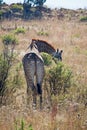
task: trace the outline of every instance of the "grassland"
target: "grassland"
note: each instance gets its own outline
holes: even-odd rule
[[[17,44],[15,49],[19,54],[17,58],[20,63],[22,58],[22,57],[30,43],[33,38],[44,40],[46,41],[55,47],[63,50],[63,63],[69,67],[70,67],[73,72],[74,80],[75,84],[74,86],[70,88],[69,92],[67,95],[66,102],[64,99],[61,104],[62,94],[58,97],[58,104],[54,102],[54,103],[51,108],[49,110],[45,104],[43,110],[34,110],[30,107],[26,107],[26,84],[24,76],[23,69],[20,69],[19,73],[19,77],[23,78],[22,79],[22,83],[17,86],[18,87],[16,91],[13,95],[9,94],[8,96],[12,99],[12,103],[6,105],[2,105],[0,108],[0,129],[3,130],[31,130],[31,126],[32,126],[32,130],[86,130],[87,128],[87,23],[85,22],[81,22],[78,20],[74,20],[64,19],[64,18],[60,20],[55,16],[56,17],[38,20],[34,20],[24,21],[19,19],[15,20],[5,20],[0,23],[0,36],[14,33],[14,30],[10,28],[15,28],[15,24],[18,28],[23,28],[25,29],[25,33],[14,34],[18,40],[18,44]],[[0,51],[2,51],[2,46],[3,48],[2,42],[0,37]],[[12,68],[14,69],[16,65]],[[23,128],[20,127],[23,125]],[[21,123],[22,120],[22,125]]]

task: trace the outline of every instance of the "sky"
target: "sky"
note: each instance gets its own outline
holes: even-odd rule
[[[48,6],[46,7],[53,8],[64,8],[73,9],[84,8],[82,9],[87,8],[87,0],[45,0],[47,1],[43,4],[46,5]],[[24,0],[3,0],[4,2],[8,4],[15,3],[23,3]]]

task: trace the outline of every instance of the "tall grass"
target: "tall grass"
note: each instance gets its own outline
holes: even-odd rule
[[[40,110],[42,111],[30,109],[26,104],[26,102],[22,102],[22,106],[20,100],[24,101],[23,100],[22,96],[25,96],[25,101],[26,99],[26,93],[25,95],[26,87],[26,82],[24,78],[24,74],[22,68],[18,67],[17,69],[17,65],[20,60],[21,62],[22,57],[18,57],[18,60],[13,60],[12,67],[10,71],[8,81],[6,85],[11,88],[12,87],[17,88],[17,90],[13,89],[15,91],[6,91],[5,101],[9,98],[12,99],[12,102],[0,106],[0,129],[3,130],[16,130],[15,125],[14,128],[12,126],[15,118],[20,120],[17,120],[17,129],[24,129],[26,130],[30,128],[34,130],[83,130],[87,130],[87,83],[87,57],[86,59],[87,53],[87,44],[86,31],[87,33],[86,23],[80,23],[71,19],[71,21],[67,21],[66,19],[63,21],[59,20],[54,17],[53,19],[41,20],[35,20],[27,21],[15,20],[15,22],[19,27],[22,23],[24,27],[28,27],[30,28],[28,32],[27,31],[23,38],[22,35],[18,35],[19,43],[17,47],[15,48],[19,51],[24,50],[29,46],[29,41],[31,42],[32,37],[33,38],[42,39],[48,42],[54,46],[56,48],[61,48],[64,50],[63,57],[63,61],[62,61],[64,65],[68,65],[71,71],[67,72],[64,76],[69,75],[70,72],[74,73],[74,77],[73,82],[71,79],[71,82],[75,83],[70,87],[68,88],[67,86],[65,94],[62,90],[61,92],[55,95],[53,94],[51,98],[52,102],[51,107],[49,105],[50,99],[49,101],[50,93],[50,83],[54,82],[56,79],[57,81],[55,87],[57,91],[58,85],[57,86],[58,81],[56,74],[60,78],[58,74],[56,73],[59,71],[54,71],[56,67],[51,64],[49,66],[45,67],[47,71],[46,72],[46,78],[47,80],[43,82],[43,110]],[[40,28],[42,28],[44,27],[46,31],[41,30],[41,31],[46,32],[51,35],[47,36],[42,34],[43,35],[38,35],[35,31],[36,28],[38,33],[39,31],[40,33]],[[13,25],[14,20],[10,21],[6,21],[2,22],[3,26],[8,25]],[[0,30],[0,34],[7,34],[7,31]],[[49,78],[48,74],[50,74],[51,75],[53,80],[55,80],[49,82]],[[67,79],[63,77],[65,80],[60,82],[65,84],[65,82],[63,81],[67,81]],[[78,107],[74,109],[75,105],[76,103]],[[21,124],[22,117],[23,118],[24,126],[22,122]],[[22,78],[23,83],[20,81],[20,77]],[[57,78],[54,78],[51,74],[52,74]],[[0,38],[0,45],[2,44]],[[19,87],[24,86],[22,89]],[[14,97],[14,95],[16,99],[16,103]],[[52,72],[48,73],[49,70]],[[25,44],[20,44],[23,42]],[[32,27],[32,25],[36,25]],[[79,34],[80,31],[80,36]]]

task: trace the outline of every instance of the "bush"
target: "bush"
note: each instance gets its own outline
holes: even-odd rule
[[[2,42],[6,45],[15,44],[19,43],[18,42],[14,35],[7,34],[3,36],[2,37]]]
[[[3,96],[6,89],[6,82],[8,78],[9,72],[12,65],[12,61],[13,61],[13,54],[12,53],[10,54],[7,49],[7,52],[5,52],[6,54],[5,54],[4,53],[0,55],[0,96]],[[5,50],[6,51],[6,50]]]
[[[23,28],[18,28],[15,30],[15,34],[23,33],[24,34],[26,30]]]
[[[83,16],[85,17],[80,18],[80,21],[84,22],[87,21],[87,16]]]
[[[47,77],[47,79],[46,79],[48,82],[50,86],[51,95],[55,95],[60,94],[60,92],[64,93],[67,92],[67,87],[68,89],[71,85],[72,72],[71,71],[69,68],[65,67],[63,63],[62,62],[58,62],[58,64],[52,68],[48,70]]]
[[[5,94],[7,90],[7,83],[6,85],[7,82],[7,78],[8,80],[10,70],[14,59],[14,57],[13,53],[15,45],[17,42],[16,43],[16,38],[14,36],[10,35],[4,35],[2,38],[2,40],[4,44],[3,53],[0,54],[0,96],[3,97]],[[0,103],[2,103],[2,99],[1,99]]]
[[[52,57],[48,54],[43,52],[41,55],[44,61],[44,63],[47,67],[48,66],[52,63]]]
[[[41,31],[37,33],[39,36],[49,36],[49,34],[47,32]]]
[[[22,5],[14,4],[12,4],[11,9],[13,12],[22,12],[23,10],[23,9]]]

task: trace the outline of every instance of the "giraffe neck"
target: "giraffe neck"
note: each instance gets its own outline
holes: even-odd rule
[[[55,53],[56,49],[55,51],[54,47],[45,41],[41,40],[32,39],[32,43],[31,44],[35,43],[37,45],[39,52],[45,52],[49,54],[51,54]]]

